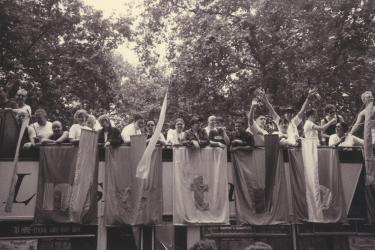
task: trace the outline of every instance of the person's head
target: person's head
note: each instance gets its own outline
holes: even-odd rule
[[[336,125],[336,134],[341,137],[347,132],[349,128],[348,129],[348,125],[344,122],[338,122]]]
[[[246,250],[261,250],[259,249],[266,250],[272,250],[272,247],[269,245],[263,242],[258,241],[254,242],[254,243],[250,245],[243,249]]]
[[[236,120],[234,125],[235,131],[240,132],[245,130],[245,121],[243,119],[240,119]]]
[[[284,134],[286,134],[288,129],[289,124],[289,120],[285,119],[287,118],[282,118],[281,120],[280,118],[279,124],[280,132]]]
[[[216,116],[212,115],[208,117],[208,127],[212,128],[216,127]]]
[[[110,119],[108,115],[101,115],[98,119],[98,120],[100,124],[104,130],[108,130],[111,126],[111,124]]]
[[[90,115],[87,116],[86,124],[89,128],[94,129],[96,123],[96,119],[95,116],[94,116],[90,114]]]
[[[19,123],[23,123],[22,122],[26,117],[28,115],[27,111],[23,110],[21,110],[17,112],[16,118]]]
[[[8,93],[7,92],[6,88],[1,86],[0,89],[0,100],[6,100],[7,98]]]
[[[266,117],[263,115],[258,115],[255,119],[256,122],[259,127],[263,129],[266,127]]]
[[[80,109],[76,111],[74,115],[74,119],[77,124],[82,124],[86,122],[88,115],[87,111],[83,109]]]
[[[185,126],[184,120],[181,118],[177,118],[175,123],[175,127],[178,132],[182,132],[184,130]]]
[[[202,119],[200,117],[194,116],[190,121],[190,125],[193,130],[197,130],[201,127]]]
[[[361,98],[362,102],[366,105],[374,101],[374,99],[373,95],[371,91],[364,91],[366,92],[362,93]]]
[[[221,116],[216,116],[216,126],[219,127],[225,127],[224,120],[225,119]]]
[[[292,121],[290,120],[292,119],[294,115],[294,111],[293,107],[290,106],[286,108],[284,114],[284,118],[288,120],[288,121]]]
[[[195,243],[189,250],[215,250],[217,249],[215,241],[206,239],[202,240],[201,240]]]
[[[147,121],[146,125],[146,129],[148,134],[153,134],[154,132],[155,126],[155,122],[152,120],[148,120],[150,121]]]
[[[24,103],[27,97],[27,91],[24,89],[19,89],[16,94],[16,98],[17,102],[22,103]]]
[[[145,124],[143,116],[139,115],[140,114],[135,114],[133,117],[133,122],[136,128],[142,129],[143,128]]]
[[[336,107],[332,104],[327,104],[324,109],[326,115],[331,116],[329,117],[333,117],[336,113]]]
[[[52,124],[52,129],[54,134],[57,135],[61,135],[63,131],[62,123],[59,121],[54,121]]]
[[[306,114],[306,118],[312,121],[316,121],[317,117],[317,111],[315,109],[311,109],[307,111]]]
[[[35,119],[38,124],[43,126],[44,125],[46,124],[47,118],[47,114],[45,110],[40,108],[35,111]]]

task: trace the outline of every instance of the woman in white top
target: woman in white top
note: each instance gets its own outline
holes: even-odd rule
[[[302,141],[302,154],[304,166],[305,179],[306,187],[306,198],[308,209],[308,215],[309,221],[314,222],[321,222],[323,219],[322,205],[320,195],[320,189],[318,167],[318,153],[317,148],[319,144],[319,131],[324,131],[328,127],[337,122],[336,118],[329,121],[323,126],[319,126],[314,123],[317,119],[317,113],[315,109],[313,109],[306,112],[307,119],[304,125],[304,131],[305,137]]]
[[[74,118],[75,124],[73,124],[69,130],[69,138],[70,142],[75,143],[79,142],[80,137],[82,128],[86,128],[91,129],[87,127],[86,126],[86,122],[88,115],[86,110],[82,109],[75,111]]]
[[[348,131],[348,126],[345,122],[341,122],[336,124],[336,133],[330,136],[329,141],[329,146],[336,147],[345,147],[362,146],[364,142],[363,141],[363,140],[357,137],[347,133]]]
[[[181,118],[177,118],[175,124],[175,129],[169,129],[167,135],[167,144],[178,145],[182,144],[182,140],[184,137],[184,133],[185,123],[183,119]]]

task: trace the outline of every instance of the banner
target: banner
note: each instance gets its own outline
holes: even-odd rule
[[[91,131],[87,132],[83,130],[81,136],[79,147],[63,146],[49,146],[40,148],[40,171],[38,187],[36,214],[36,223],[56,222],[61,223],[88,223],[95,219],[97,206],[96,200],[97,194],[97,172],[98,164],[96,151],[97,147],[96,141],[97,137],[96,133]]]
[[[343,188],[342,183],[341,172],[337,150],[332,148],[319,148],[318,153],[318,170],[319,192],[322,216],[319,222],[322,223],[328,223],[345,222],[347,214]],[[294,222],[311,221],[308,211],[306,192],[305,169],[303,162],[301,148],[288,149],[290,169],[290,175],[292,191],[293,210],[294,216]],[[318,222],[315,217],[313,222]]]
[[[365,111],[364,136],[364,146],[363,151],[366,174],[365,190],[366,196],[366,201],[368,216],[370,223],[374,223],[375,219],[375,160],[373,144],[372,139],[372,130],[375,129],[375,120],[372,120],[372,115],[375,108],[373,102],[371,102],[366,106]]]
[[[3,250],[37,250],[38,248],[38,240],[0,240],[0,249]]]
[[[146,179],[136,178],[137,163],[131,158],[137,157],[131,147],[120,147],[116,148],[108,148],[106,151],[106,172],[105,191],[106,195],[105,202],[105,207],[106,225],[128,224],[132,225],[151,224],[156,224],[162,220],[162,167],[162,159],[161,155],[162,151],[161,147],[156,147],[152,154],[150,171]],[[132,148],[134,143],[132,141]],[[140,156],[142,156],[142,151]]]
[[[265,161],[266,163],[265,152],[264,148],[255,150],[239,148],[232,150],[233,176],[235,189],[237,217],[240,223],[249,224],[260,225],[288,223],[288,199],[286,187],[287,186],[285,176],[283,155],[280,152],[276,160],[275,169],[266,174]],[[272,190],[269,194],[269,201],[266,205],[266,194],[265,190]],[[265,184],[274,185],[273,188],[267,188]],[[266,182],[266,176],[269,178],[273,182]]]
[[[174,173],[173,192],[173,224],[210,224],[214,223],[229,224],[229,208],[228,191],[227,168],[227,150],[220,148],[189,149],[184,147],[180,147],[173,150]]]

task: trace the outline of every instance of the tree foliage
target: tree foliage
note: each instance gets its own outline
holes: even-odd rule
[[[243,0],[230,1],[224,0],[164,0],[154,1],[148,0],[146,4],[145,20],[143,24],[145,37],[139,50],[146,65],[152,65],[155,60],[155,49],[162,41],[168,44],[167,64],[172,70],[170,115],[176,116],[178,110],[207,116],[212,113],[223,115],[227,117],[241,115],[248,110],[254,90],[260,86],[264,87],[275,105],[280,106],[292,105],[299,108],[304,100],[309,87],[317,87],[324,101],[316,104],[319,109],[326,103],[333,103],[338,105],[340,112],[350,119],[361,106],[359,97],[361,92],[373,88],[375,75],[374,66],[375,25],[374,12],[371,1],[319,0],[310,1],[286,0],[282,1],[262,0],[257,1]]]
[[[112,51],[130,35],[130,20],[126,18],[112,20],[103,18],[102,13],[84,5],[80,0],[0,0],[0,83],[8,87],[12,96],[20,86],[29,91],[29,102],[33,108],[44,107],[53,118],[59,118],[68,122],[72,121],[72,112],[79,106],[93,111],[108,110],[114,101],[114,86],[119,85],[122,77],[115,70],[120,62],[114,59]]]

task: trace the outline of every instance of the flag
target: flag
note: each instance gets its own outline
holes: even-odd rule
[[[290,169],[290,175],[292,194],[294,222],[310,221],[314,222],[327,223],[346,222],[347,212],[345,201],[343,188],[342,184],[341,171],[337,150],[338,149],[330,148],[319,148],[317,152],[318,162],[318,182],[319,180],[318,190],[320,199],[319,202],[322,214],[322,218],[318,221],[309,214],[308,209],[306,193],[307,185],[305,175],[305,169],[301,149],[297,148],[288,150]]]
[[[239,148],[232,151],[233,176],[236,198],[236,206],[237,218],[240,223],[258,225],[279,224],[288,222],[288,198],[287,194],[283,155],[275,152],[279,156],[275,159],[275,157],[268,154],[266,155],[273,158],[268,161],[265,157],[266,153],[264,149],[243,149]],[[274,161],[274,169],[271,171],[265,167],[265,162]],[[272,188],[267,188],[267,185],[272,185]],[[269,202],[266,202],[268,196]],[[265,192],[269,189],[268,194]]]
[[[363,153],[365,162],[366,176],[365,188],[367,208],[369,220],[373,223],[375,220],[375,158],[373,149],[372,134],[372,129],[375,129],[375,121],[371,117],[374,109],[374,105],[372,102],[366,106],[365,111],[364,135],[364,144]]]
[[[106,165],[105,169],[106,173],[105,186],[106,197],[105,202],[105,210],[106,224],[111,225],[128,224],[132,225],[151,224],[155,224],[161,221],[162,217],[162,159],[161,155],[162,151],[161,147],[156,147],[151,155],[150,170],[147,179],[136,178],[137,164],[139,160],[136,155],[139,150],[132,147],[136,146],[132,139],[131,147],[115,147],[107,148],[106,153]]]
[[[62,223],[91,223],[96,217],[97,174],[98,165],[97,156],[97,134],[93,131],[82,130],[79,147],[67,146],[50,146],[40,147],[40,172],[38,186],[36,213],[35,219],[37,223],[55,222]]]
[[[229,207],[228,190],[227,167],[227,149],[217,148],[189,149],[184,147],[173,148],[173,173],[174,177],[173,182],[173,223],[176,224],[229,224]]]
[[[136,172],[136,177],[138,178],[147,179],[148,175],[150,171],[152,154],[153,153],[163,127],[166,113],[167,105],[167,100],[168,88],[167,90],[164,99],[159,117],[158,122],[153,135],[150,140],[146,149],[143,154],[142,158],[138,164]]]

